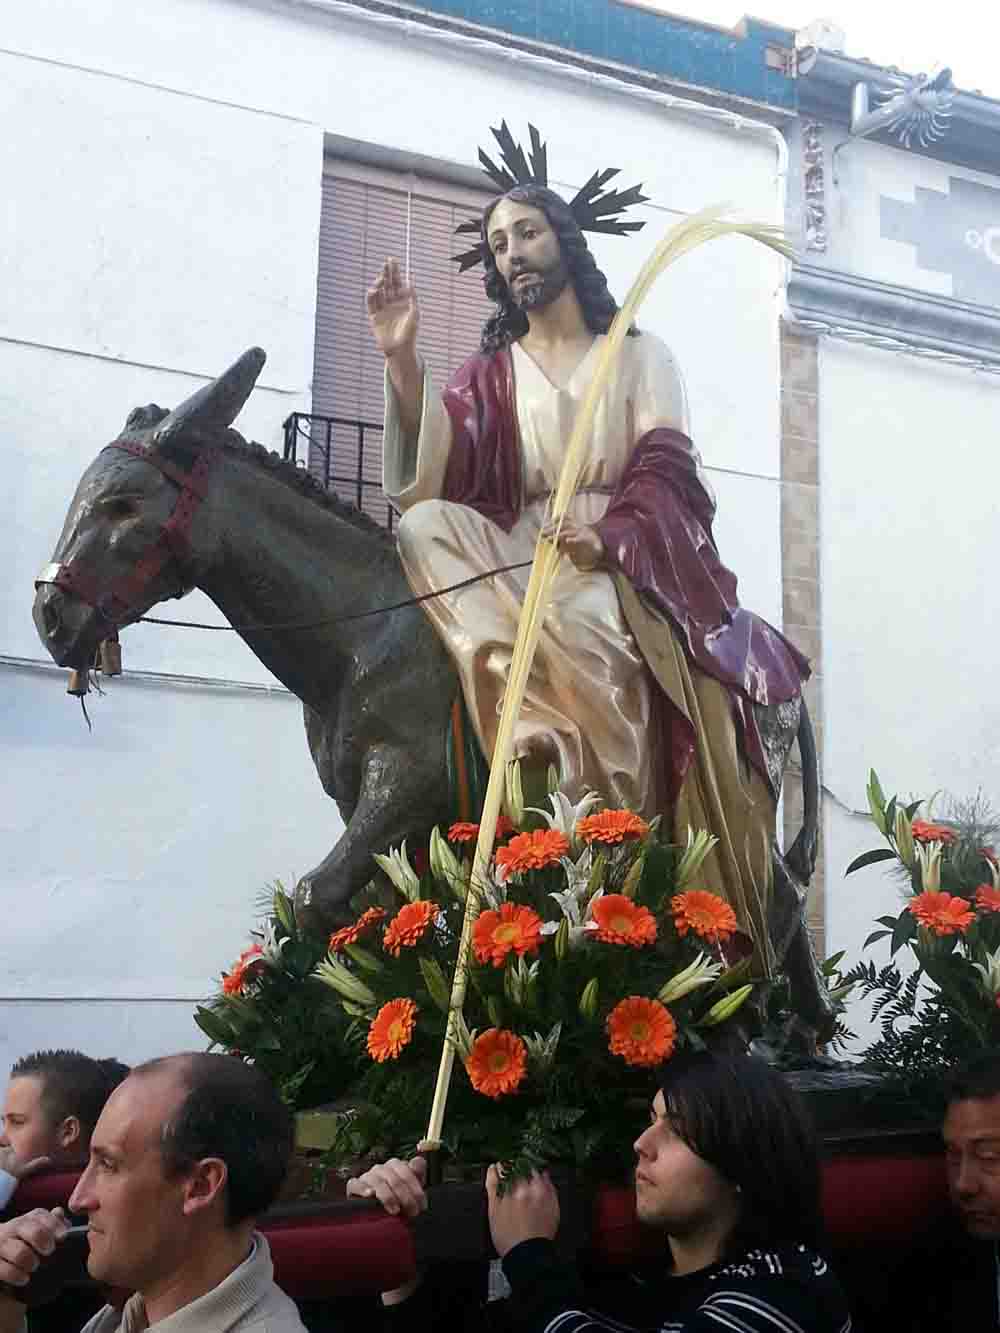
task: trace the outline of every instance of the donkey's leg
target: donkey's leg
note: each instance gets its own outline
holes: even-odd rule
[[[344,921],[348,915],[347,901],[370,880],[375,872],[372,856],[409,835],[447,818],[447,778],[443,761],[444,743],[426,745],[424,762],[415,761],[414,753],[384,748],[373,749],[366,757],[359,794],[343,835],[327,857],[301,880],[296,888],[296,913],[299,919],[325,929]]]
[[[784,858],[775,845],[773,858],[771,937],[778,967],[788,978],[792,1010],[814,1032],[821,1042],[832,1036],[835,1011],[812,944],[805,918],[806,893],[789,870]]]

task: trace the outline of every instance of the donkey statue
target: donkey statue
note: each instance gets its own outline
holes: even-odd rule
[[[230,369],[171,412],[151,404],[131,411],[120,436],[101,451],[78,485],[53,557],[37,579],[33,615],[41,640],[57,664],[86,671],[101,640],[146,615],[155,604],[198,587],[212,599],[255,654],[303,703],[308,744],[324,789],[337,803],[347,828],[333,849],[296,887],[298,911],[326,928],[337,922],[349,898],[372,877],[372,854],[452,818],[448,772],[451,716],[459,685],[449,657],[420,606],[414,605],[391,535],[304,472],[230,429],[265,363],[264,352],[249,349]],[[798,737],[804,777],[805,825],[786,857],[775,846],[771,933],[774,955],[791,980],[797,1011],[815,1029],[829,1026],[829,1006],[802,917],[804,890],[814,864],[818,815],[816,755],[808,716],[800,700],[757,713],[771,761],[783,772],[791,746]]]

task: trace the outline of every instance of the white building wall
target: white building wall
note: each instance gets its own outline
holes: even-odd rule
[[[900,910],[899,888],[880,865],[843,879],[843,871],[858,853],[883,844],[865,812],[867,771],[874,766],[886,791],[914,799],[942,791],[966,798],[981,790],[995,801],[1000,790],[1000,701],[996,689],[996,639],[992,603],[1000,552],[996,497],[1000,474],[996,453],[996,424],[1000,407],[1000,377],[826,339],[820,352],[821,566],[823,643],[828,947],[857,959],[875,916]],[[866,1035],[865,1007],[853,1006],[851,1024]],[[865,955],[880,965],[889,958],[884,942]]]
[[[236,637],[136,627],[122,637],[126,669],[208,679],[205,686],[123,679],[90,705],[96,727],[90,736],[56,675],[30,668],[43,655],[30,621],[31,578],[49,557],[79,473],[137,403],[173,405],[256,342],[269,352],[261,382],[237,424],[247,435],[278,448],[283,417],[309,405],[323,133],[466,165],[501,115],[521,134],[530,120],[548,137],[554,184],[574,190],[600,164],[620,165],[623,182],[644,181],[649,225],[636,244],[602,237],[594,248],[620,296],[654,243],[680,215],[726,199],[759,220],[782,220],[780,165],[773,140],[494,53],[486,44],[446,45],[416,27],[361,19],[347,7],[241,3],[236,0],[43,1],[6,12],[0,70],[0,180],[0,432],[12,467],[0,501],[0,653],[6,661],[2,737],[11,789],[3,808],[7,900],[25,903],[1,944],[0,1062],[32,1046],[71,1042],[134,1059],[196,1040],[189,1009],[241,946],[259,886],[308,868],[330,848],[339,825],[312,772],[295,700],[237,688],[271,680]],[[658,285],[640,321],[672,343],[687,376],[695,435],[720,494],[719,546],[740,575],[745,602],[780,623],[778,301],[781,261],[734,239],[689,256]],[[183,604],[190,619],[219,618],[198,593]]]

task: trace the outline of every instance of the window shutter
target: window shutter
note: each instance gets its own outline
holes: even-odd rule
[[[440,182],[339,162],[329,162],[323,181],[312,412],[308,461],[312,473],[381,522],[389,521],[388,507],[381,492],[381,465],[383,398],[383,358],[375,346],[367,321],[365,294],[387,258],[397,258],[404,269],[408,257],[421,311],[418,343],[439,391],[456,367],[478,348],[482,325],[493,308],[482,289],[481,267],[460,275],[450,256],[468,245],[466,238],[454,236],[455,226],[480,210],[489,196]]]

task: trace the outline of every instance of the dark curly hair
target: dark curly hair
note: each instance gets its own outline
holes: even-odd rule
[[[605,276],[597,265],[576,219],[564,200],[548,188],[531,184],[518,186],[490,202],[484,210],[481,227],[484,258],[484,286],[487,295],[499,308],[484,325],[481,337],[481,352],[490,354],[518,339],[528,331],[528,317],[510,297],[508,286],[498,270],[495,258],[487,242],[489,221],[497,205],[506,200],[526,204],[542,211],[555,233],[587,326],[594,334],[607,333],[619,308],[609,290]],[[633,326],[628,332],[633,335],[638,332]]]

